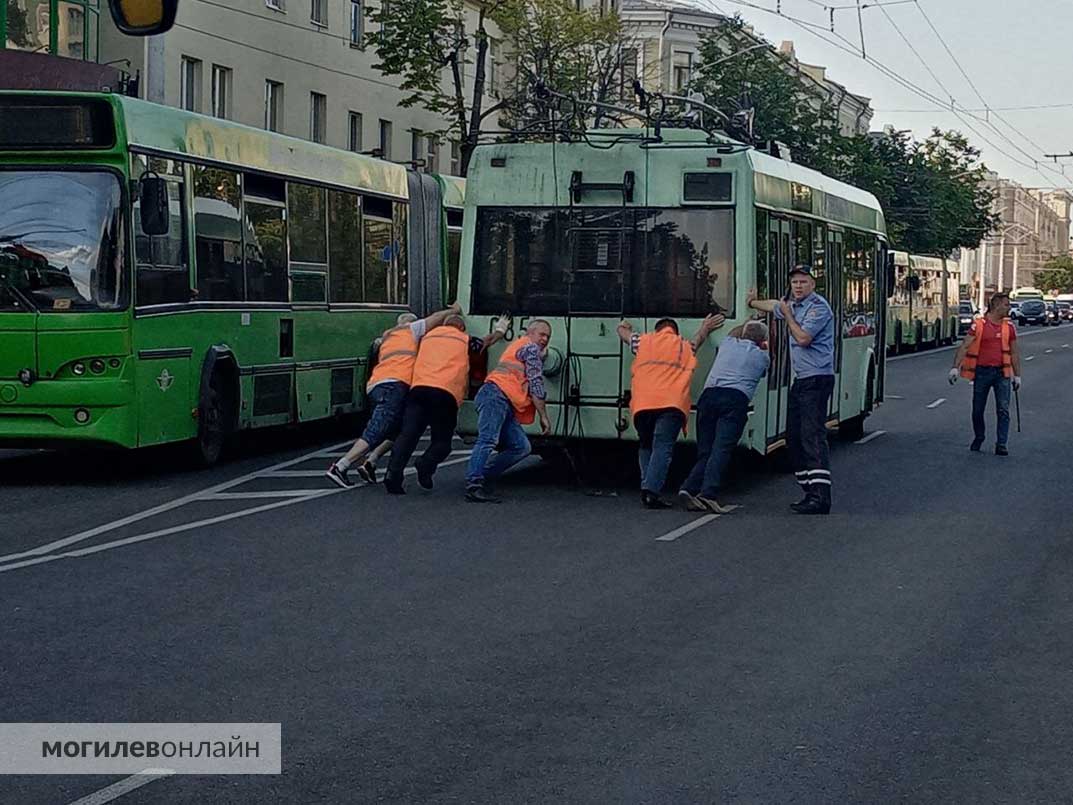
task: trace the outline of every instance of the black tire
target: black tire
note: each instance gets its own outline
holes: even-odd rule
[[[201,467],[210,467],[217,463],[223,454],[230,435],[229,423],[230,415],[227,409],[227,397],[223,389],[223,379],[219,371],[215,371],[211,376],[208,387],[204,391],[198,407],[198,431],[195,443],[194,458]]]
[[[902,335],[903,333],[901,321],[895,323],[894,338],[892,348],[892,353],[896,355],[900,354],[902,350]]]

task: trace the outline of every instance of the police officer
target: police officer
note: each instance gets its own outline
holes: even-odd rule
[[[831,503],[831,478],[826,426],[829,403],[834,386],[834,317],[828,301],[815,292],[816,282],[812,267],[801,263],[790,270],[790,292],[787,300],[758,300],[754,289],[747,296],[748,307],[773,314],[787,324],[791,363],[794,379],[789,392],[788,411],[788,445],[797,480],[806,494],[804,498],[790,507],[799,514],[824,515],[829,514]]]

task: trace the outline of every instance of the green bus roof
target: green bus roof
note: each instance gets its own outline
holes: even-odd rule
[[[270,173],[291,176],[340,187],[353,188],[402,199],[408,198],[407,175],[405,166],[228,121],[121,96],[115,96],[123,113],[128,144],[133,148],[188,157]]]

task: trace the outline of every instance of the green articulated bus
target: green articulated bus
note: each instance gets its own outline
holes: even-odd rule
[[[43,446],[77,443],[134,447],[189,440],[204,463],[215,462],[230,435],[244,429],[316,420],[361,410],[372,342],[406,308],[422,313],[442,306],[445,283],[458,281],[447,261],[460,250],[462,180],[422,174],[393,163],[125,97],[103,94],[0,93],[0,445]]]
[[[893,292],[888,304],[886,347],[893,354],[936,347],[952,343],[958,336],[959,275],[951,273],[946,258],[910,254],[900,251],[892,251],[895,270]]]
[[[883,212],[871,194],[722,136],[687,127],[648,127],[589,131],[571,140],[483,144],[475,150],[467,178],[461,270],[461,301],[473,328],[486,331],[500,310],[512,310],[518,331],[534,316],[550,320],[554,330],[545,369],[553,443],[571,439],[636,439],[628,409],[632,357],[615,332],[623,315],[645,332],[662,316],[676,317],[684,335],[691,335],[706,314],[722,310],[729,320],[699,352],[692,397],[698,398],[719,341],[736,325],[751,317],[745,295],[754,286],[762,297],[783,297],[788,291],[788,272],[795,263],[810,263],[819,271],[818,291],[828,298],[836,315],[837,381],[828,419],[848,436],[861,434],[865,417],[883,400],[887,287],[891,284]],[[742,444],[761,454],[785,444],[790,370],[785,326],[772,320],[772,369],[756,395]],[[468,403],[459,418],[462,433],[475,433],[475,413]],[[500,348],[488,358],[493,365]]]

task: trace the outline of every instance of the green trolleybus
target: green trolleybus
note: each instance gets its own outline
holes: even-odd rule
[[[910,254],[900,251],[892,251],[895,272],[892,293],[888,306],[886,347],[893,353],[924,349],[953,343],[958,332],[959,275],[951,273],[945,258]]]
[[[240,429],[309,421],[360,410],[371,342],[406,308],[422,313],[442,305],[447,256],[459,250],[462,183],[408,170],[403,166],[117,95],[0,93],[0,444],[22,446],[91,443],[129,448],[190,439],[204,462],[216,461],[228,437]]]
[[[462,303],[474,328],[486,329],[501,310],[513,311],[517,329],[536,316],[550,321],[554,330],[545,369],[553,439],[637,439],[628,414],[631,356],[616,335],[616,326],[623,315],[645,332],[661,317],[676,317],[684,334],[691,334],[706,314],[722,310],[729,321],[701,348],[693,385],[693,400],[698,398],[719,341],[735,325],[751,316],[744,299],[753,286],[762,298],[781,297],[788,292],[788,273],[794,263],[812,263],[819,275],[817,290],[829,300],[836,315],[837,378],[828,421],[849,436],[862,433],[864,419],[883,398],[886,306],[889,277],[884,216],[872,195],[722,136],[689,127],[650,127],[590,130],[575,138],[483,144],[475,150],[467,178],[461,271]],[[790,370],[785,325],[771,320],[772,369],[754,399],[742,444],[761,454],[785,443]],[[475,433],[475,412],[466,405],[459,420],[464,433]]]

